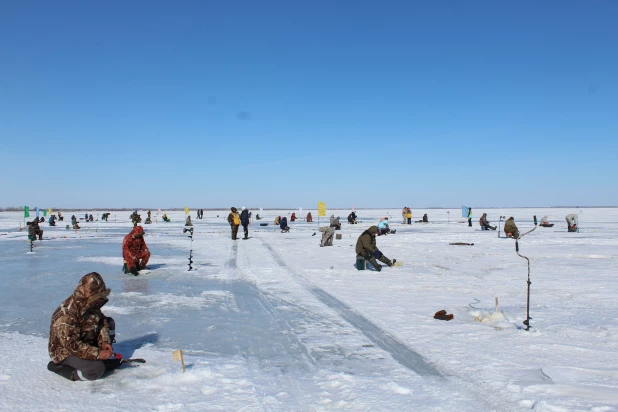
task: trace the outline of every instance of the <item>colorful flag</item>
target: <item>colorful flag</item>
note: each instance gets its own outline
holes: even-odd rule
[[[29,213],[29,208],[28,206],[24,206],[24,217],[26,218],[30,216]]]
[[[36,217],[39,217],[39,207],[36,207]]]
[[[48,214],[51,215],[52,215],[52,211],[53,212],[51,208],[48,209]]]
[[[43,216],[46,217],[47,215],[47,210],[44,209],[42,212],[43,212]]]
[[[185,207],[184,210],[185,210],[185,214],[188,215],[190,214],[189,208],[187,207]]]
[[[318,216],[326,216],[326,204],[323,202],[318,201]]]
[[[469,210],[469,208],[465,206],[462,206],[462,217],[467,218],[468,218]]]

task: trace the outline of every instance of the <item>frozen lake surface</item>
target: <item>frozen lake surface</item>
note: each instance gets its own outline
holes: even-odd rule
[[[349,210],[327,211],[342,217],[342,239],[321,249],[316,210],[311,210],[315,223],[289,222],[292,231],[283,235],[272,223],[276,215],[289,215],[293,210],[263,211],[264,220],[252,222],[249,240],[231,240],[226,211],[206,211],[203,221],[194,218],[193,271],[187,271],[191,241],[183,232],[184,212],[168,212],[173,222],[143,225],[152,255],[149,272],[136,277],[122,273],[121,242],[130,229],[129,212],[112,212],[109,222],[82,223],[79,232],[41,224],[45,238],[30,253],[21,213],[0,212],[0,398],[0,410],[185,410],[304,411],[337,410],[448,411],[511,410],[564,411],[579,410],[610,411],[618,409],[618,269],[618,209],[475,209],[472,229],[462,222],[460,209],[413,210],[413,221],[428,213],[430,223],[402,224],[400,210],[358,210],[358,226],[345,223]],[[101,273],[112,292],[103,312],[117,321],[117,351],[127,357],[146,357],[146,365],[122,368],[95,382],[71,382],[47,371],[47,341],[51,314],[72,292],[81,276],[93,271]],[[405,262],[401,267],[356,271],[354,246],[361,232],[388,214],[396,234],[378,237],[377,244],[386,256]],[[532,215],[547,216],[553,228],[539,228],[520,240],[520,252],[531,259],[531,331],[525,331],[527,262],[515,254],[514,239],[499,238],[497,232],[480,230],[478,219],[484,211],[494,225],[500,216],[514,216],[522,233],[533,228]],[[567,233],[564,215],[579,213],[580,233]],[[185,351],[186,373],[170,357],[176,348]],[[434,313],[442,308],[456,316],[448,322],[433,319]],[[475,243],[471,246],[448,245],[455,242]]]

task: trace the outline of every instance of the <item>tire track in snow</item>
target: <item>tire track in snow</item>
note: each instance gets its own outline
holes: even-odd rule
[[[479,410],[492,410],[509,411],[520,410],[521,408],[514,407],[512,403],[503,399],[491,390],[477,383],[469,377],[451,373],[445,373],[441,372],[422,356],[373,323],[350,307],[314,284],[302,274],[286,264],[278,254],[264,239],[260,239],[271,256],[280,267],[289,271],[298,281],[302,285],[320,301],[335,311],[345,320],[379,347],[390,354],[395,360],[405,367],[421,376],[431,379],[436,379],[445,383],[450,382],[454,387],[469,393],[480,403]],[[444,390],[455,390],[452,388]]]
[[[238,353],[251,363],[257,358],[255,368],[273,370],[280,373],[276,382],[280,382],[276,390],[291,393],[291,398],[303,404],[302,399],[310,403],[310,398],[306,396],[316,390],[303,390],[303,376],[311,376],[315,370],[315,362],[304,345],[300,342],[290,326],[264,294],[257,287],[246,280],[246,276],[237,264],[238,246],[234,242],[226,266],[230,273],[230,289],[236,300],[238,308],[242,312],[253,313],[259,324],[259,313],[265,313],[276,326],[276,331],[269,336],[277,335],[284,339],[273,339],[263,342],[258,339],[250,345],[247,351],[243,351],[237,344]],[[270,394],[261,393],[260,399],[272,394],[274,380],[270,380],[260,385],[268,390]],[[267,405],[260,400],[261,405],[264,410],[286,410],[285,405]],[[246,332],[237,330],[236,336]],[[276,350],[276,355],[273,360],[272,352]],[[309,407],[309,403],[302,406],[303,409]]]
[[[311,282],[302,275],[292,268],[288,266],[267,242],[263,241],[265,247],[278,265],[294,274],[314,296],[324,304],[338,313],[344,319],[362,333],[376,345],[390,354],[396,360],[405,367],[422,376],[433,376],[442,377],[442,374],[422,356],[370,321],[366,318],[333,296],[329,294]]]

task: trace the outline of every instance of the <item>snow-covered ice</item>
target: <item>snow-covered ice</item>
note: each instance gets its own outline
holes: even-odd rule
[[[394,411],[459,410],[609,411],[618,409],[618,322],[615,309],[618,296],[618,209],[475,209],[472,229],[462,222],[460,209],[413,210],[413,221],[428,213],[430,224],[402,225],[400,210],[359,210],[358,226],[345,223],[349,210],[327,211],[342,217],[342,238],[331,247],[320,248],[316,210],[311,210],[315,223],[289,222],[291,232],[283,235],[272,223],[276,215],[289,215],[293,210],[263,211],[264,220],[252,222],[249,240],[231,240],[226,211],[206,211],[204,220],[194,219],[193,271],[187,271],[191,241],[183,232],[184,212],[168,213],[173,222],[144,225],[147,243],[152,253],[150,272],[136,277],[122,273],[121,241],[130,228],[129,212],[112,212],[108,222],[83,223],[79,233],[64,228],[69,212],[56,228],[41,223],[45,240],[34,244],[34,253],[30,253],[21,213],[0,212],[0,410],[232,410],[253,411],[390,410]],[[117,320],[117,351],[127,357],[144,357],[147,364],[122,368],[95,382],[71,382],[47,371],[47,340],[51,313],[73,290],[80,278],[91,270],[101,273],[112,292],[103,312]],[[405,262],[402,267],[356,271],[354,247],[358,234],[387,214],[397,234],[378,237],[378,245],[386,256]],[[481,231],[477,220],[484,211],[493,225],[502,216],[513,216],[522,232],[532,229],[532,215],[547,216],[554,228],[538,228],[520,241],[520,253],[531,259],[531,331],[525,331],[527,262],[516,254],[513,239],[499,238],[496,231]],[[580,233],[567,233],[564,215],[579,213]],[[186,373],[170,354],[178,348],[185,352]],[[432,319],[441,308],[456,316],[449,322]],[[455,242],[475,243],[471,246],[448,245]]]

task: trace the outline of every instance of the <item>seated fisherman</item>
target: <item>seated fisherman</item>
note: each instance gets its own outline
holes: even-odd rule
[[[356,220],[357,216],[353,210],[348,216],[347,219],[350,224],[356,224],[357,222]]]
[[[382,218],[378,225],[379,233],[378,231],[378,236],[385,235],[389,233],[395,233],[395,231],[391,231],[389,227],[389,222],[388,217],[383,217],[385,218]]]
[[[282,232],[283,233],[288,232],[290,228],[288,227],[287,223],[287,219],[284,215],[284,217],[281,217],[281,219],[279,225]]]
[[[331,215],[330,220],[330,227],[336,228],[334,229],[336,230],[341,230],[340,217],[335,218],[334,215]]]
[[[62,303],[53,314],[51,321],[48,350],[51,360],[48,365],[48,369],[72,381],[85,380],[95,380],[101,377],[105,371],[120,366],[122,358],[118,355],[114,356],[112,345],[115,341],[115,323],[113,319],[104,315],[101,311],[101,307],[107,303],[111,290],[107,288],[101,276],[94,271],[81,278],[73,294]]]
[[[356,251],[357,257],[360,256],[364,258],[370,262],[377,272],[383,268],[376,260],[377,259],[386,264],[387,266],[392,267],[396,261],[396,259],[390,260],[379,251],[376,244],[376,237],[379,230],[377,226],[372,226],[363,232],[358,238],[356,246]]]
[[[496,230],[496,226],[491,226],[487,219],[487,214],[485,213],[484,212],[482,216],[479,220],[479,223],[482,228],[484,228],[484,230]]]

